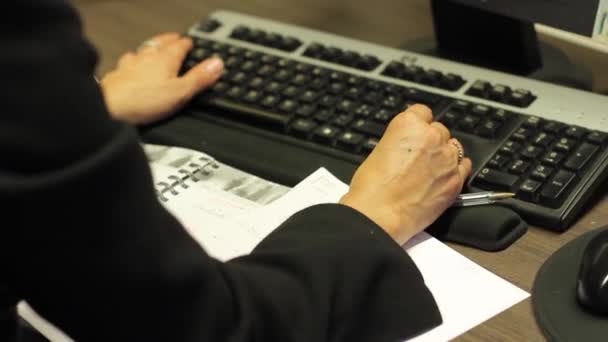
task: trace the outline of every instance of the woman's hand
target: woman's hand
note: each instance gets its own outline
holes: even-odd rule
[[[440,123],[432,121],[432,112],[427,106],[415,105],[395,117],[388,126],[384,135],[372,153],[358,169],[352,180],[349,191],[339,202],[361,212],[379,225],[401,245],[426,228],[450,206],[460,192],[472,168],[470,159],[466,158],[459,161],[459,148],[462,152],[462,145],[455,139],[450,139],[450,131]]]
[[[116,69],[108,73],[100,82],[109,111],[114,118],[134,124],[146,124],[162,119],[174,113],[189,101],[193,96],[210,86],[219,79],[223,71],[223,64],[220,58],[209,58],[188,71],[184,76],[177,77],[183,62],[193,43],[190,38],[182,38],[178,33],[166,33],[158,36],[147,42],[153,42],[144,46],[135,53],[131,52],[124,55],[120,58]]]

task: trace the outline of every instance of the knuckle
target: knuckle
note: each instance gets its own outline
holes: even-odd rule
[[[407,112],[405,112],[399,114],[392,119],[389,123],[389,127],[398,128],[406,127],[408,126],[411,119],[411,114]]]
[[[441,140],[441,134],[438,130],[434,129],[428,129],[426,134],[425,137],[425,142],[430,145],[437,145]]]

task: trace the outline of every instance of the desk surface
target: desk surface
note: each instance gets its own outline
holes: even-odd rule
[[[103,57],[97,74],[102,74],[111,69],[121,54],[136,47],[143,41],[159,32],[168,31],[181,32],[213,10],[220,8],[233,10],[310,27],[391,46],[396,46],[405,41],[429,36],[433,33],[428,0],[403,1],[379,0],[369,7],[369,2],[346,0],[328,1],[324,0],[292,1],[295,5],[289,5],[288,1],[261,0],[255,1],[219,0],[196,1],[192,0],[173,0],[170,5],[167,1],[155,0],[107,1],[97,0],[74,0],[75,4],[82,14],[88,36],[98,48]],[[604,195],[568,232],[558,234],[531,227],[527,234],[507,250],[499,253],[489,253],[455,245],[451,246],[476,262],[527,291],[531,291],[535,275],[545,260],[565,243],[594,228],[608,224],[608,196]],[[484,341],[489,340],[512,341],[544,341],[533,315],[531,301],[528,299],[455,339],[459,341]],[[381,31],[364,29],[370,27],[376,27],[379,22],[385,24]]]

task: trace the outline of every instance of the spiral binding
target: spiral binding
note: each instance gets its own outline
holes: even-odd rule
[[[167,192],[173,196],[179,195],[178,189],[188,189],[189,187],[187,181],[197,182],[201,180],[200,176],[207,176],[213,172],[209,169],[217,169],[219,166],[214,159],[206,157],[200,157],[199,162],[195,162],[188,164],[189,169],[179,169],[177,174],[168,176],[166,181],[157,182],[157,185],[161,187],[161,189],[155,191],[159,199],[164,202],[168,201]]]

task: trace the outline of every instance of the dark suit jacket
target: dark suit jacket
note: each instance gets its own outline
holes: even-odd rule
[[[0,204],[1,211],[0,268],[1,341],[8,341],[12,321],[7,313],[17,300],[27,300],[38,312],[79,341],[333,341],[354,340],[379,341],[411,337],[438,325],[442,320],[432,296],[411,258],[381,229],[359,212],[340,205],[319,205],[296,214],[263,241],[251,255],[223,263],[209,257],[170,214],[157,202],[148,166],[134,129],[110,119],[98,86],[91,77],[98,59],[95,51],[83,36],[76,12],[63,0],[4,0],[0,14]]]

